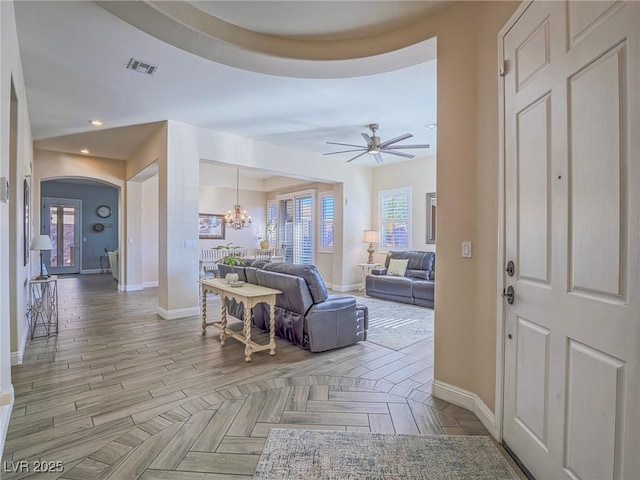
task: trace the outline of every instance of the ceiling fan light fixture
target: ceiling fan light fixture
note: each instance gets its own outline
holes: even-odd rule
[[[398,150],[411,149],[430,148],[430,144],[405,145],[407,144],[396,144],[413,136],[410,132],[383,142],[376,134],[379,124],[368,124],[373,135],[368,135],[362,132],[361,135],[367,144],[363,146],[352,144],[333,142],[327,142],[328,144],[352,147],[356,149],[345,150],[325,153],[324,155],[331,155],[352,152],[361,152],[346,161],[347,163],[351,162],[368,153],[374,157],[377,165],[383,163],[382,153],[414,159],[415,155],[409,153],[405,153]]]

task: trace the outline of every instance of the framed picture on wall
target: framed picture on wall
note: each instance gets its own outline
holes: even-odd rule
[[[199,239],[225,239],[225,228],[224,215],[200,213],[199,216]]]
[[[30,190],[28,181],[25,178],[24,182],[23,201],[23,209],[24,214],[23,225],[23,235],[24,263],[25,267],[29,262],[30,254]]]
[[[426,194],[426,244],[436,244],[436,224],[437,202],[437,197],[435,192]]]

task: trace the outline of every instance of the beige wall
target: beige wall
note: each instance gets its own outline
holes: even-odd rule
[[[498,122],[497,105],[497,33],[520,3],[512,2],[465,2],[451,6],[433,19],[433,32],[438,38],[438,136],[437,183],[438,205],[437,231],[438,271],[436,288],[435,357],[435,379],[475,393],[490,409],[494,410],[496,365],[497,231]],[[473,241],[473,259],[460,258],[461,241]]]
[[[414,250],[435,251],[435,244],[426,244],[426,193],[436,191],[436,156],[413,159],[409,161],[385,165],[373,169],[373,182],[372,217],[371,228],[375,230],[378,226],[378,191],[406,187],[412,187],[412,207],[411,248]],[[377,251],[374,255],[374,260],[379,263],[384,262],[387,249],[383,251]]]

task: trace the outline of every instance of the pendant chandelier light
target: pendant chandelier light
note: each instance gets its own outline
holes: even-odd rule
[[[251,217],[247,213],[245,209],[243,212],[243,205],[240,204],[239,199],[239,169],[237,169],[237,191],[236,204],[233,205],[233,210],[230,210],[225,217],[225,221],[227,226],[235,230],[240,230],[244,228],[248,228],[251,224]]]

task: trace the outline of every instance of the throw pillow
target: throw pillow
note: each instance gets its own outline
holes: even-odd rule
[[[408,259],[390,259],[388,268],[387,275],[394,276],[404,276],[407,268],[408,263]]]

